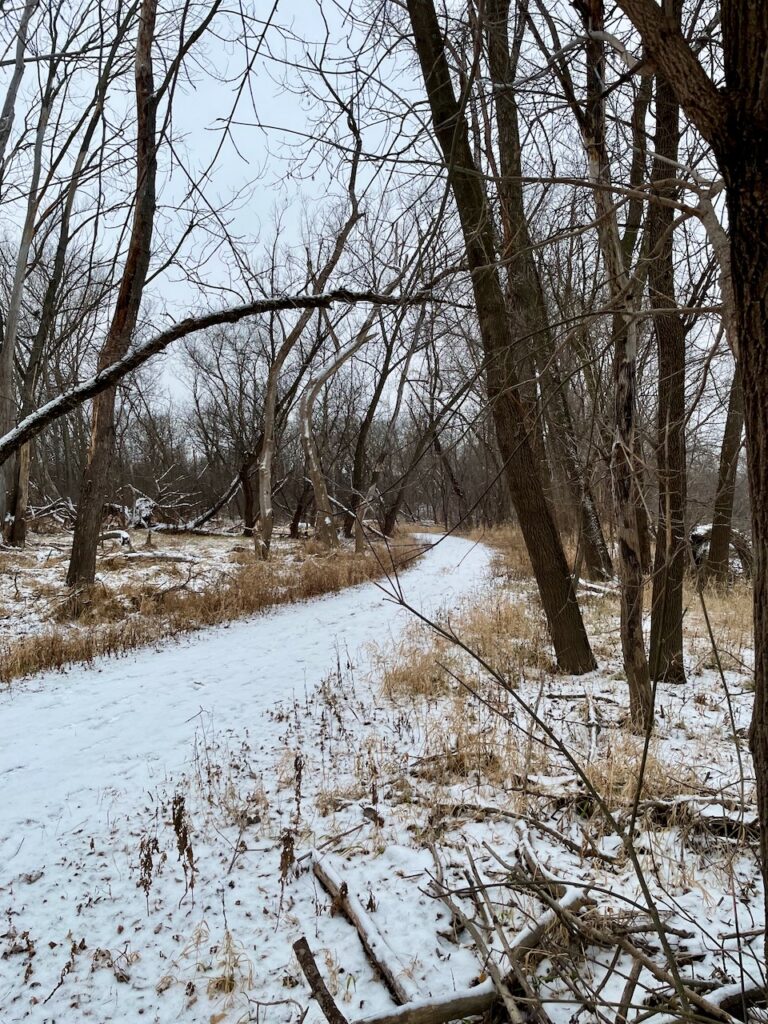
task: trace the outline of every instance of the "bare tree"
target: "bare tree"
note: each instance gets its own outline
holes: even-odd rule
[[[761,829],[761,857],[765,886],[768,891],[768,165],[764,158],[768,143],[765,55],[768,51],[768,5],[740,0],[722,0],[718,5],[722,32],[724,83],[719,89],[706,72],[681,32],[652,0],[619,0],[619,5],[637,29],[660,74],[666,78],[688,117],[711,147],[724,178],[728,210],[739,361],[744,395],[747,462],[750,482],[755,553],[754,605],[755,695],[750,741],[755,768]]]
[[[431,110],[432,121],[460,219],[486,361],[488,393],[511,494],[534,571],[558,662],[564,670],[577,673],[592,670],[595,664],[584,627],[561,540],[543,489],[540,469],[531,447],[524,408],[519,398],[507,312],[497,266],[498,248],[485,190],[470,147],[467,124],[462,103],[455,96],[442,33],[432,0],[408,0],[407,8]]]
[[[683,581],[687,562],[686,507],[685,402],[686,330],[682,316],[674,311],[677,304],[673,245],[675,212],[673,206],[650,201],[648,215],[648,242],[649,256],[648,279],[651,307],[657,312],[654,322],[658,354],[658,400],[656,453],[659,505],[654,562],[649,661],[653,681],[685,682],[683,650]],[[657,76],[655,89],[656,127],[651,183],[655,195],[674,199],[676,191],[663,183],[674,175],[678,160],[679,138],[679,104],[664,76]],[[681,22],[682,0],[663,0],[666,17],[679,26]]]

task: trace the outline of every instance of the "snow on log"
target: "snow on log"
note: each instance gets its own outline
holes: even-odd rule
[[[313,872],[322,886],[333,898],[334,907],[340,910],[355,927],[368,957],[382,977],[396,1002],[401,1005],[418,999],[419,993],[406,974],[405,967],[391,948],[370,915],[356,896],[350,892],[348,886],[327,862],[323,862],[317,853],[313,851],[312,858]]]
[[[450,1021],[483,1014],[495,1003],[498,997],[494,983],[489,979],[474,987],[453,992],[447,995],[435,998],[415,1000],[393,1011],[360,1019],[356,1024],[445,1024]]]

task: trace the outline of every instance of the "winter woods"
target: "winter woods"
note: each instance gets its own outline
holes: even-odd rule
[[[463,532],[514,522],[522,537],[559,672],[580,677],[599,665],[580,604],[580,585],[619,589],[622,674],[631,729],[647,739],[654,731],[658,685],[686,682],[684,582],[726,588],[742,573],[754,580],[755,698],[750,740],[757,784],[763,871],[768,879],[768,426],[767,256],[768,7],[745,0],[470,0],[466,5],[422,0],[228,8],[221,4],[28,0],[4,11],[0,130],[0,510],[5,550],[24,547],[30,530],[57,523],[71,545],[65,583],[76,598],[94,585],[104,527],[236,533],[266,562],[276,535],[311,536],[324,551],[394,535],[405,522]]]

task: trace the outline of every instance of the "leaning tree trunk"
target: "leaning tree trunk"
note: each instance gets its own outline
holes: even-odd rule
[[[728,409],[721,448],[717,488],[714,503],[713,519],[708,554],[701,571],[703,579],[722,584],[727,579],[729,571],[734,500],[739,456],[744,425],[744,397],[738,362],[734,368],[734,374],[730,390]]]
[[[510,0],[488,0],[485,23],[488,44],[489,68],[493,84],[500,161],[498,186],[504,242],[503,258],[507,271],[507,289],[512,330],[519,339],[515,344],[529,347],[541,389],[544,416],[550,427],[554,454],[567,485],[567,490],[578,524],[584,575],[593,580],[611,578],[613,570],[587,472],[579,463],[577,441],[567,395],[567,387],[561,376],[557,351],[551,331],[544,293],[535,259],[523,197],[521,146],[517,103],[514,88],[516,59],[523,38],[516,35],[512,49],[509,38]]]
[[[433,0],[408,0],[407,7],[431,110],[432,120],[460,219],[486,363],[487,390],[508,485],[533,568],[559,667],[567,672],[578,673],[592,670],[595,665],[560,537],[544,491],[541,475],[525,425],[526,417],[518,393],[508,315],[497,267],[498,247],[484,184],[472,155],[466,118],[456,97]]]
[[[649,250],[648,277],[651,307],[655,310],[654,323],[658,354],[658,413],[656,447],[659,505],[652,593],[649,665],[652,681],[685,682],[683,651],[683,583],[687,558],[686,526],[685,383],[685,327],[680,314],[673,312],[676,302],[673,245],[675,210],[654,200],[655,196],[674,199],[674,189],[657,187],[652,190],[648,220]],[[659,74],[656,84],[656,121],[655,152],[650,185],[668,178],[678,159],[679,125],[679,105],[669,83]],[[682,7],[681,0],[664,0],[665,13],[679,24]]]
[[[157,0],[144,0],[141,11],[135,70],[137,119],[137,164],[135,209],[128,250],[112,321],[98,360],[100,370],[124,356],[130,344],[136,324],[150,260],[150,251],[156,204],[157,151],[156,130],[157,97],[155,93],[152,64],[152,51],[157,5]],[[81,485],[67,583],[73,587],[92,584],[95,577],[96,556],[107,480],[114,446],[114,420],[117,389],[113,386],[98,394],[93,401],[90,447]]]
[[[274,526],[274,515],[272,503],[272,467],[276,442],[275,437],[279,403],[278,394],[280,375],[286,360],[300,339],[310,322],[315,310],[307,309],[302,312],[294,326],[283,341],[269,369],[264,403],[263,424],[263,441],[259,462],[259,529],[255,539],[256,550],[262,559],[268,559]],[[337,238],[333,249],[327,261],[314,278],[313,291],[318,294],[322,292],[341,258],[352,230],[361,217],[354,189],[355,174],[360,152],[360,141],[357,137],[349,190],[352,209]],[[294,382],[298,388],[300,376]]]
[[[368,342],[377,311],[373,308],[352,341],[342,348],[322,371],[309,381],[300,401],[300,430],[301,442],[314,494],[316,509],[316,537],[324,547],[337,547],[339,541],[327,488],[312,427],[312,417],[315,402],[321,390],[336,372],[358,351]],[[391,292],[401,282],[403,271],[388,285],[386,291]]]

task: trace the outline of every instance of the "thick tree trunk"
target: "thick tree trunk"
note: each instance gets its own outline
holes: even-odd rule
[[[300,534],[301,524],[311,501],[312,489],[310,482],[305,480],[290,526],[289,534],[292,539],[297,539]]]
[[[156,135],[156,99],[152,66],[152,46],[158,0],[143,0],[136,54],[137,166],[135,208],[130,240],[112,321],[98,360],[98,368],[102,370],[126,354],[135,328],[150,260],[150,251],[156,203],[157,146]],[[95,577],[96,557],[108,471],[113,454],[116,389],[111,387],[96,396],[93,403],[89,454],[81,485],[67,583],[73,587],[92,584]]]
[[[656,446],[659,504],[652,595],[649,666],[652,681],[685,682],[683,651],[683,582],[687,558],[686,524],[685,387],[685,327],[679,313],[666,312],[653,317],[658,354],[658,415]],[[674,309],[676,302],[673,250],[674,208],[654,202],[653,195],[674,198],[674,189],[654,187],[649,208],[648,223],[650,258],[648,277],[651,307],[655,309]],[[663,76],[658,76],[656,86],[656,132],[651,184],[667,179],[678,158],[679,126],[679,107],[674,92]],[[681,0],[664,0],[665,13],[679,25],[682,6]]]
[[[406,480],[402,479],[392,499],[385,509],[382,521],[382,532],[386,538],[394,536],[401,507],[403,502],[406,486]]]
[[[29,486],[32,450],[32,442],[28,442],[18,451],[15,463],[15,486],[12,505],[13,514],[9,541],[13,546],[24,547],[26,542],[27,526],[26,520],[29,498]]]
[[[254,492],[252,477],[252,471],[256,461],[256,455],[250,452],[246,454],[239,473],[243,495],[243,516],[244,524],[243,535],[249,537],[253,536],[257,515],[257,507]]]
[[[704,579],[722,583],[728,578],[734,501],[738,463],[744,425],[744,397],[739,367],[736,363],[730,391],[727,415],[721,448],[717,488],[714,503],[712,528],[707,558],[702,570]]]
[[[509,29],[510,0],[488,0],[485,15],[489,68],[493,82],[500,158],[498,190],[501,203],[501,218],[504,238],[503,259],[507,269],[507,289],[513,345],[529,349],[541,389],[541,405],[552,436],[554,454],[567,487],[579,533],[584,575],[593,580],[611,578],[613,570],[587,472],[579,463],[577,442],[565,384],[561,377],[558,358],[550,327],[544,292],[534,257],[523,195],[521,149],[517,104],[514,89],[515,58],[520,40],[510,50]]]
[[[741,372],[743,389],[747,460],[752,509],[754,560],[754,606],[755,693],[750,743],[754,765],[761,830],[761,857],[764,885],[768,893],[768,165],[763,157],[768,150],[768,131],[764,130],[755,141],[746,136],[734,142],[733,164],[728,168],[728,207],[732,246]],[[768,29],[764,38],[768,44]]]
[[[434,129],[439,142],[462,227],[485,357],[488,395],[510,491],[533,568],[559,667],[567,672],[578,673],[592,670],[595,665],[559,534],[546,498],[539,469],[525,425],[526,415],[518,396],[512,339],[497,266],[498,251],[487,196],[471,152],[466,118],[455,96],[440,27],[432,0],[408,0],[407,5],[430,105]]]

